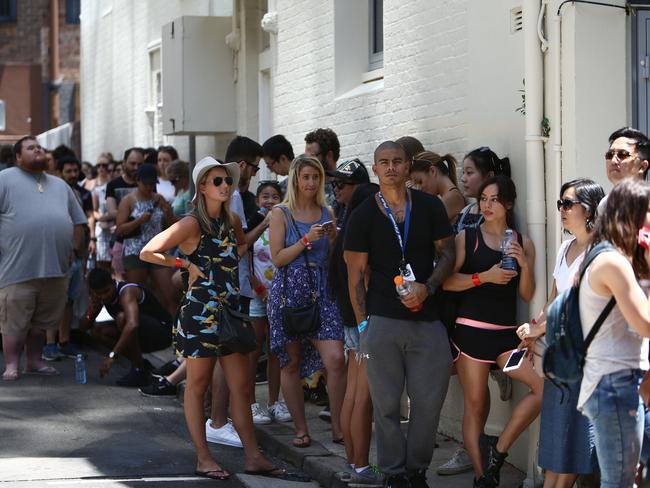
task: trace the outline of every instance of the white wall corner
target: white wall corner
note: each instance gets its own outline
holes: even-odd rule
[[[278,34],[278,14],[276,10],[272,12],[267,12],[263,17],[261,21],[261,28],[266,32],[273,34]]]

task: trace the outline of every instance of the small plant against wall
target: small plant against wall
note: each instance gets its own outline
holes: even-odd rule
[[[520,95],[521,99],[521,105],[515,109],[515,112],[518,112],[525,117],[526,113],[526,105],[525,82],[525,78],[522,81],[523,88],[517,91]],[[551,129],[549,117],[543,117],[541,124],[541,133],[543,137],[549,137]]]

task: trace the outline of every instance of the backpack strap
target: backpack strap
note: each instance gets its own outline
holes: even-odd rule
[[[579,304],[579,294],[580,284],[588,268],[597,256],[604,252],[614,249],[610,242],[605,241],[598,244],[590,250],[584,260],[576,287],[576,294]],[[600,314],[586,337],[584,341],[584,353],[586,357],[586,352],[589,346],[594,339],[600,328],[616,304],[616,300],[613,295]]]

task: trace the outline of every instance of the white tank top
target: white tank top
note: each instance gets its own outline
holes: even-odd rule
[[[637,369],[648,370],[648,340],[641,337],[627,324],[617,304],[605,320],[588,349],[577,407],[580,411],[591,395],[603,376],[626,369]],[[611,297],[605,297],[598,294],[592,289],[589,283],[589,277],[592,264],[587,270],[581,283],[579,301],[583,334],[585,338]]]

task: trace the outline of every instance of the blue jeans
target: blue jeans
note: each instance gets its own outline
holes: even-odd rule
[[[644,407],[638,391],[644,372],[638,369],[627,369],[604,376],[583,407],[583,412],[591,421],[595,430],[595,444],[601,472],[601,488],[628,488],[633,486],[639,457],[644,425]]]

